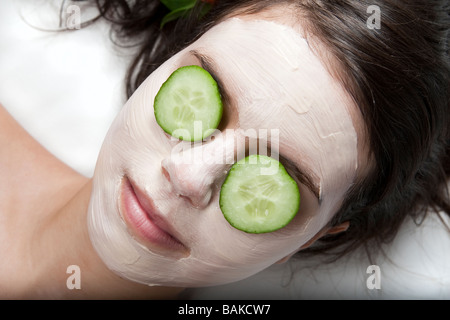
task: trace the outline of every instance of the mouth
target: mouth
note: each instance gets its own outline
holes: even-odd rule
[[[175,233],[170,224],[164,219],[155,206],[153,200],[136,186],[127,176],[124,176],[121,187],[120,206],[122,216],[132,235],[136,237],[138,241],[151,251],[158,254],[179,257],[179,258],[189,256],[189,251],[185,245],[173,235]]]

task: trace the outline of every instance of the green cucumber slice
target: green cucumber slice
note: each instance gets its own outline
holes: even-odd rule
[[[154,100],[154,110],[156,121],[163,130],[169,134],[179,139],[191,141],[198,141],[202,140],[214,132],[221,120],[223,111],[222,101],[219,89],[217,84],[213,77],[204,69],[195,65],[179,68],[171,74],[161,87]]]
[[[224,182],[221,189],[219,202],[221,210],[226,220],[234,227],[242,231],[249,233],[265,233],[277,230],[285,226],[292,220],[299,210],[300,200],[300,194],[298,186],[294,179],[289,175],[283,165],[276,160],[267,156],[259,155],[251,155],[234,164]],[[261,169],[269,166],[278,165],[277,173],[269,175],[261,175]]]

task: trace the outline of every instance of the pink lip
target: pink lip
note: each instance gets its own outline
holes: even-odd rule
[[[171,226],[163,219],[157,210],[152,200],[132,184],[132,182],[125,176],[123,179],[121,191],[121,209],[125,221],[135,235],[152,251],[164,254],[170,253],[179,254],[186,256],[188,252],[187,248],[176,238],[172,234]]]

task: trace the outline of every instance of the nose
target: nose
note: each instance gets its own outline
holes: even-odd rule
[[[192,145],[190,142],[180,141],[171,151],[170,156],[162,160],[161,166],[164,175],[169,182],[173,190],[177,195],[186,199],[196,208],[204,208],[210,203],[214,190],[218,190],[220,185],[226,177],[228,171],[235,161],[235,155],[239,153],[240,140],[244,139],[244,149],[245,147],[245,138],[242,138],[240,134],[228,129],[226,133],[217,133],[212,136],[205,142],[196,143]]]

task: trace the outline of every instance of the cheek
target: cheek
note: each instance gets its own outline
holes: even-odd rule
[[[197,216],[186,229],[196,230],[192,233],[192,239],[194,243],[192,254],[197,259],[216,265],[218,269],[223,268],[237,267],[251,270],[264,268],[276,262],[299,248],[317,233],[319,229],[314,227],[310,222],[319,213],[317,201],[309,191],[303,186],[299,188],[303,194],[299,212],[293,220],[285,227],[274,232],[263,234],[250,234],[236,229],[227,222],[217,205],[213,204],[209,209],[202,212],[196,212]],[[214,203],[218,203],[218,199],[214,199]]]

